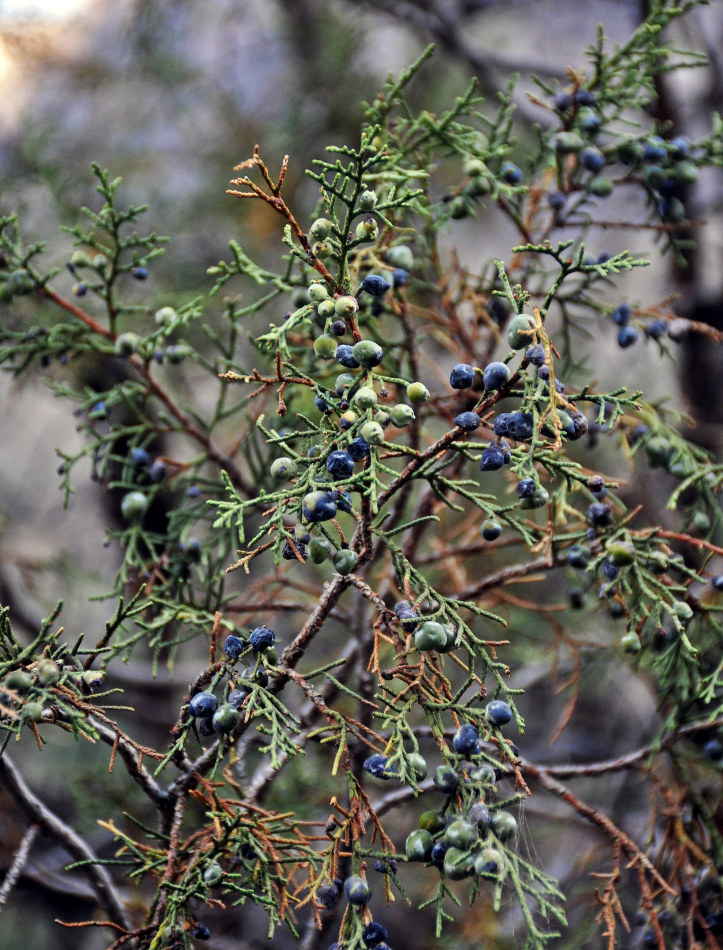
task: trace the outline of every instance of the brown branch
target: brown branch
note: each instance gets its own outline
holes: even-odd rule
[[[152,376],[148,367],[138,355],[131,355],[129,361],[147,384],[153,394],[170,412],[189,436],[201,444],[209,458],[227,472],[235,487],[249,497],[255,495],[254,489],[241,473],[232,459],[215,446],[209,435],[196,425],[176,404],[170,396]],[[110,340],[115,340],[116,335],[99,323],[87,313],[46,285],[41,289],[40,293],[80,320],[94,332]]]
[[[632,839],[607,816],[581,800],[564,785],[555,779],[545,767],[524,763],[523,767],[526,774],[539,781],[542,786],[565,802],[579,814],[601,830],[611,841],[620,846],[629,858],[630,866],[637,867],[641,878],[645,871],[668,894],[675,896],[675,891],[662,876],[648,856],[644,853]]]
[[[104,866],[100,865],[97,858],[85,841],[42,802],[29,788],[7,755],[0,757],[0,776],[3,786],[15,803],[31,821],[37,825],[77,862],[83,862],[81,870],[87,877],[97,896],[98,903],[113,924],[127,932],[131,929],[120,898]]]
[[[227,193],[237,197],[257,197],[267,203],[288,222],[304,250],[309,264],[314,267],[329,285],[333,286],[335,282],[333,276],[313,252],[306,235],[280,194],[288,166],[288,155],[284,157],[278,181],[274,183],[269,174],[267,167],[261,158],[259,145],[255,144],[253,153],[253,157],[235,166],[234,171],[257,166],[271,194],[265,192],[249,178],[245,176],[241,178],[232,180],[230,184],[243,185],[252,189],[251,193],[228,189]]]
[[[560,778],[568,778],[581,777],[604,774],[610,772],[621,771],[634,767],[643,760],[656,753],[673,745],[680,739],[696,733],[723,727],[723,717],[703,722],[693,723],[682,726],[663,738],[656,747],[648,745],[614,759],[578,764],[546,765],[542,767],[547,774]]]

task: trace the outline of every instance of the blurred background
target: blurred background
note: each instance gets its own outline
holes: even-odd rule
[[[149,203],[148,228],[173,237],[167,254],[154,264],[148,293],[153,307],[187,299],[209,285],[205,269],[226,255],[228,239],[236,238],[260,264],[274,264],[280,249],[278,224],[260,203],[240,203],[225,193],[234,168],[259,143],[272,169],[289,152],[291,162],[287,188],[300,221],[313,209],[318,191],[303,171],[327,144],[357,141],[361,99],[371,99],[386,77],[414,60],[431,41],[437,44],[436,56],[412,88],[411,98],[433,112],[448,106],[473,73],[491,102],[515,72],[523,75],[516,94],[520,156],[532,141],[532,124],[549,116],[530,102],[530,73],[565,84],[568,66],[579,68],[600,22],[612,43],[624,40],[645,15],[646,4],[637,0],[591,0],[583,4],[554,0],[119,0],[0,0],[0,212],[19,211],[28,239],[50,241],[49,263],[63,266],[72,245],[56,228],[77,220],[80,206],[94,203],[91,160],[123,177],[126,200]],[[78,438],[71,410],[39,387],[20,385],[4,374],[0,379],[0,414],[3,436],[0,458],[0,600],[29,631],[62,595],[67,600],[63,620],[72,631],[102,629],[109,607],[86,599],[106,587],[114,566],[114,553],[102,545],[107,515],[97,485],[81,482],[66,513],[58,490],[56,445],[70,451]],[[709,223],[696,230],[697,246],[683,269],[669,258],[626,278],[622,286],[630,299],[654,302],[674,293],[677,312],[723,328],[723,190],[720,171],[703,174],[690,201],[689,216]],[[623,672],[598,678],[591,669],[589,696],[559,745],[550,750],[543,730],[526,734],[526,754],[539,760],[612,755],[635,746],[653,734],[654,699]],[[707,53],[709,66],[666,78],[655,117],[672,121],[676,134],[695,137],[708,131],[711,110],[723,104],[723,6],[719,2],[693,11],[676,29],[679,45]],[[648,380],[630,360],[624,382],[668,398],[691,415],[690,434],[713,451],[720,451],[723,413],[721,349],[698,337],[681,344],[678,364],[659,373],[652,362]],[[36,864],[0,920],[0,950],[16,946],[20,936],[30,948],[103,947],[102,937],[48,929],[46,918],[84,912],[81,895],[68,895],[62,856],[38,850]],[[104,753],[84,745],[58,758],[29,757],[28,778],[44,782],[49,799],[96,836],[97,803],[118,794],[102,778]],[[562,848],[557,833],[532,839],[551,872],[570,879],[595,845],[595,836],[567,816],[568,847]],[[463,227],[465,260],[508,253],[510,242],[479,219]],[[548,661],[526,667],[529,708],[548,703],[553,721],[564,705],[549,684]],[[608,807],[619,817],[633,808],[640,819],[647,807],[624,774]],[[609,713],[609,692],[625,690],[634,713],[622,742],[620,721]],[[476,945],[483,922],[473,913],[447,945],[466,948]],[[177,702],[186,681],[181,670],[175,684],[162,681],[151,687],[156,702]],[[389,941],[397,948],[407,945],[404,916],[397,910]],[[618,364],[619,352],[614,345],[597,355],[601,375]],[[236,947],[266,946],[263,927],[235,939]],[[0,851],[13,844],[13,821],[0,824]],[[32,913],[38,897],[58,913]],[[626,236],[611,235],[609,251],[625,245]],[[530,817],[550,807],[544,799],[529,808]],[[64,272],[56,281],[66,291],[73,279]],[[55,793],[53,768],[63,769]],[[434,945],[420,936],[416,949]]]

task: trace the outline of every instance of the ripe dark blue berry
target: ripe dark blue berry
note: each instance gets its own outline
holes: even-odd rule
[[[317,891],[317,898],[320,904],[327,909],[331,909],[338,903],[340,896],[339,892],[334,884],[327,884],[319,887]]]
[[[348,454],[353,460],[355,462],[360,462],[365,458],[369,457],[371,450],[369,443],[361,437],[356,437],[349,445],[346,450]]]
[[[714,588],[719,591],[723,591],[723,574],[719,574],[721,575],[716,575],[711,579],[711,583]]]
[[[408,279],[408,271],[402,268],[397,268],[392,272],[393,286],[396,288],[405,286]]]
[[[569,111],[572,107],[574,102],[573,95],[568,92],[559,92],[554,99],[554,106],[556,110],[563,113]]]
[[[165,479],[167,472],[167,464],[161,459],[156,459],[152,464],[150,470],[150,479],[155,483],[159,483]]]
[[[534,479],[530,478],[520,479],[516,487],[517,497],[524,498],[532,497],[536,488]]]
[[[589,549],[583,545],[575,544],[569,550],[567,556],[568,565],[576,569],[585,569],[590,562],[591,558],[591,553]]]
[[[430,854],[430,861],[435,867],[442,868],[444,863],[444,857],[451,846],[449,843],[442,839],[434,845]]]
[[[613,521],[613,513],[612,509],[609,505],[602,503],[592,503],[588,509],[588,519],[592,525],[599,527],[603,527],[611,525]]]
[[[329,494],[339,510],[350,514],[353,510],[353,505],[351,496],[348,492],[337,489],[333,489]]]
[[[555,210],[560,210],[566,204],[566,198],[564,194],[556,189],[548,193],[546,199],[549,207]]]
[[[242,639],[234,635],[231,635],[226,638],[223,649],[227,656],[232,660],[238,659],[244,650],[246,645]]]
[[[544,347],[540,344],[533,344],[528,347],[525,353],[525,356],[529,363],[539,367],[543,365],[545,361],[546,355]]]
[[[336,360],[342,365],[347,368],[358,368],[360,365],[359,361],[355,358],[352,352],[352,346],[348,344],[340,344],[336,350]]]
[[[704,753],[709,760],[716,762],[723,760],[723,744],[718,739],[714,738],[707,742],[704,747]]]
[[[248,690],[242,689],[234,689],[229,693],[227,701],[237,709],[241,709],[244,701],[249,694]]]
[[[650,136],[648,140],[644,145],[644,158],[646,162],[654,163],[666,159],[667,155],[667,150],[664,140],[658,136]]]
[[[314,402],[315,408],[321,412],[327,414],[332,412],[334,407],[332,403],[327,397],[322,394],[315,395]]]
[[[605,156],[598,148],[591,146],[583,149],[580,153],[580,162],[586,169],[595,173],[599,171],[605,166],[606,162]]]
[[[455,417],[453,421],[455,425],[466,431],[473,431],[480,426],[480,418],[476,413],[470,411],[464,412]]]
[[[199,923],[195,927],[192,931],[192,938],[199,940],[206,940],[210,939],[211,933],[209,929],[206,925]]]
[[[136,279],[142,281],[147,279],[149,272],[145,267],[139,266],[135,266],[131,271],[132,276]]]
[[[493,430],[496,435],[501,436],[506,436],[510,434],[508,428],[512,413],[502,413],[496,417],[493,424]]]
[[[663,319],[655,319],[646,327],[646,332],[648,336],[654,339],[659,339],[667,334],[668,326],[668,322]]]
[[[613,314],[613,321],[619,326],[626,326],[629,322],[632,316],[632,309],[629,304],[624,303],[617,307]]]
[[[523,174],[520,168],[515,164],[511,162],[505,162],[501,167],[500,172],[500,176],[507,184],[514,185],[518,185],[522,180]]]
[[[501,388],[510,379],[511,373],[509,367],[504,363],[496,361],[487,365],[483,372],[483,381],[485,389],[490,390],[496,390]]]
[[[620,327],[617,338],[618,344],[621,348],[627,348],[633,345],[638,340],[638,333],[635,328],[628,326]]]
[[[389,859],[381,860],[382,859],[375,861],[374,870],[378,872],[386,874],[392,873],[396,873],[398,865],[394,859]]]
[[[407,632],[412,632],[417,626],[419,622],[419,618],[414,608],[410,605],[409,601],[403,600],[395,604],[394,611],[403,629]]]
[[[471,365],[461,363],[454,366],[450,374],[450,384],[452,388],[457,389],[469,388],[473,383],[476,375],[474,369]]]
[[[132,463],[135,467],[140,468],[147,466],[149,462],[149,456],[146,450],[140,447],[134,447],[131,452],[131,459]]]
[[[510,706],[502,700],[493,700],[486,706],[486,717],[489,723],[498,727],[503,726],[512,720],[513,714]]]
[[[387,279],[380,275],[372,274],[364,278],[362,285],[364,291],[372,296],[378,297],[382,296],[391,288],[391,284]]]
[[[459,727],[455,733],[453,739],[453,746],[456,752],[461,755],[472,755],[478,753],[480,749],[479,744],[479,732],[472,724],[466,723]]]
[[[488,807],[482,802],[478,802],[471,806],[468,816],[470,822],[474,824],[480,829],[485,828],[490,824],[491,817]]]
[[[348,877],[344,884],[344,892],[349,902],[354,905],[362,905],[368,903],[371,897],[371,889],[369,885],[363,878],[356,876]]]
[[[333,519],[336,514],[337,506],[330,493],[322,491],[315,491],[305,495],[302,501],[302,508],[304,517],[310,522],[319,522]]]
[[[211,716],[216,710],[218,703],[216,697],[212,693],[204,691],[196,694],[192,697],[189,703],[189,712],[191,716],[199,718]]]
[[[501,524],[494,519],[488,519],[482,524],[481,533],[483,538],[488,541],[493,541],[500,537],[502,530]]]
[[[602,564],[603,575],[610,580],[615,580],[619,576],[620,568],[606,559],[605,559]]]
[[[509,436],[517,441],[528,441],[532,438],[533,430],[533,415],[529,413],[519,411],[509,414],[506,424],[506,432],[502,433],[497,433],[497,429],[495,425],[495,433]]]
[[[504,455],[499,449],[492,447],[488,447],[482,454],[480,462],[480,471],[492,471],[501,469],[504,465]]]
[[[275,632],[268,628],[263,626],[254,629],[251,633],[249,639],[250,644],[255,652],[260,652],[265,651],[273,646],[275,642]]]
[[[374,754],[365,760],[362,767],[367,772],[374,777],[386,780],[391,777],[387,772],[387,764],[388,760],[386,756],[379,754]]]
[[[549,389],[549,383],[550,371],[549,366],[543,364],[538,370],[537,376],[548,384],[547,388]],[[565,385],[560,379],[556,378],[555,381],[555,387],[557,393],[565,393]]]
[[[386,929],[381,925],[373,921],[364,927],[362,934],[362,938],[365,944],[369,946],[377,946],[381,941],[386,940],[388,935]]]
[[[345,479],[352,475],[354,468],[354,460],[350,454],[344,450],[336,450],[331,453],[328,458],[326,464],[326,470],[333,479]]]

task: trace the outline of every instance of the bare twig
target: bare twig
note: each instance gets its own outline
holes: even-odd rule
[[[26,830],[17,849],[11,865],[6,874],[0,892],[0,911],[6,903],[11,892],[18,880],[27,862],[33,844],[39,832],[39,825],[33,823]]]

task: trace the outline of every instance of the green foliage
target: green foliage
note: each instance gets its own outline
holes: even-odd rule
[[[59,448],[61,487],[70,505],[77,462],[90,458],[93,479],[120,502],[120,519],[107,535],[122,557],[108,595],[118,599],[117,611],[95,642],[66,642],[55,611],[27,645],[14,635],[6,609],[0,624],[2,753],[26,727],[39,739],[53,726],[110,746],[148,798],[149,815],[106,816],[101,823],[119,845],[116,867],[143,889],[144,921],[111,920],[137,947],[188,947],[199,909],[255,903],[296,935],[312,904],[317,918],[337,877],[369,876],[380,861],[385,896],[434,906],[438,938],[464,901],[480,901],[516,924],[526,947],[543,948],[565,931],[564,894],[514,831],[535,781],[605,832],[615,862],[600,918],[614,942],[619,877],[632,867],[657,939],[663,894],[678,894],[723,858],[713,810],[693,782],[685,793],[697,823],[656,857],[559,783],[525,748],[521,690],[510,681],[513,630],[528,609],[550,633],[570,552],[586,549],[579,567],[602,619],[614,610],[631,667],[655,681],[662,722],[648,755],[667,748],[681,774],[692,754],[685,736],[721,732],[721,599],[710,583],[709,558],[719,554],[722,468],[681,435],[678,418],[622,385],[600,392],[584,361],[611,323],[610,285],[648,261],[627,250],[601,259],[588,250],[608,192],[643,192],[647,217],[619,222],[656,235],[663,251],[686,252],[685,188],[700,167],[721,163],[719,128],[695,143],[677,144],[642,115],[661,72],[699,62],[661,44],[660,30],[686,9],[660,2],[628,43],[610,52],[602,33],[589,52],[590,67],[562,91],[540,82],[540,104],[551,117],[526,168],[509,167],[513,144],[512,87],[484,114],[474,83],[442,115],[412,111],[405,94],[432,50],[367,103],[358,145],[332,146],[308,173],[320,190],[309,229],[300,223],[284,191],[287,158],[275,179],[256,148],[230,194],[264,203],[284,224],[279,272],[263,268],[234,240],[230,260],[213,267],[209,300],[133,302],[132,280],[143,280],[166,239],[136,231],[145,206],[123,208],[118,181],[94,165],[102,205],[71,229],[77,248],[69,263],[82,306],[54,289],[59,273],[40,268],[41,244],[24,245],[14,215],[0,221],[3,368],[22,377],[59,365],[48,382],[55,394],[74,403],[84,444],[75,454]],[[98,682],[119,663],[140,657],[154,671],[200,651],[206,656],[162,748],[148,747],[116,722]],[[429,835],[439,846],[448,820],[470,820],[474,833],[460,853],[412,865],[396,824],[385,817],[416,798],[431,799],[442,822]],[[661,528],[652,505],[629,506],[620,480],[597,473],[585,451],[604,438],[626,464],[660,467],[679,530]],[[460,221],[494,207],[516,228],[520,242],[473,271],[445,251]],[[332,818],[299,819],[274,791],[288,772],[328,791]],[[671,313],[652,306],[632,308],[626,320],[652,360],[668,354]],[[372,906],[349,895],[351,902],[339,925],[339,947],[361,949]],[[241,613],[261,624],[286,628],[287,641],[261,651],[235,620]],[[201,690],[214,693],[227,718],[194,717],[187,702]],[[442,386],[434,368],[460,362],[472,368],[471,385]],[[485,389],[481,377],[494,352],[510,371],[500,387]],[[456,752],[452,735],[465,722],[476,729],[480,744],[472,752]],[[509,584],[542,579],[531,599],[509,597]],[[509,726],[484,711],[490,698],[509,704]],[[606,174],[585,165],[585,147],[600,151]],[[491,518],[503,528],[499,542],[479,538]]]

